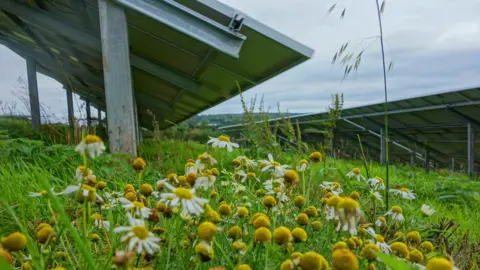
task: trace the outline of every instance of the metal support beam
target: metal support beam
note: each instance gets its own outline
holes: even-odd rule
[[[380,163],[381,165],[385,165],[386,161],[386,142],[383,129],[380,129]]]
[[[85,100],[86,112],[86,114],[87,126],[90,131],[91,128],[91,109],[90,102],[89,100]]]
[[[459,119],[464,121],[470,124],[477,125],[475,126],[480,127],[480,121],[477,120],[469,116],[462,113],[456,109],[454,108],[450,108],[447,110],[453,114],[453,115]]]
[[[135,110],[135,106],[134,91],[132,86],[126,17],[123,8],[113,3],[109,0],[98,0],[103,59],[103,63],[107,112],[108,128],[110,147],[111,152],[119,152],[136,156],[137,152],[136,148],[137,144]]]
[[[66,88],[67,102],[67,111],[69,126],[72,130],[74,127],[74,115],[73,100],[73,96],[72,92],[70,88]]]
[[[469,123],[467,127],[468,137],[468,175],[473,178],[475,175],[475,148],[474,144],[476,135],[476,127],[473,123]]]
[[[30,105],[31,118],[32,128],[34,132],[40,132],[40,126],[41,122],[39,97],[38,90],[36,71],[36,63],[34,58],[27,57],[26,61],[27,65],[27,69],[28,85]]]
[[[180,4],[172,0],[152,1],[154,0],[115,0],[115,2],[123,5],[144,15],[156,21],[166,25],[180,32],[214,48],[219,51],[229,55],[235,58],[239,58],[239,54],[246,37],[243,35],[203,15]]]

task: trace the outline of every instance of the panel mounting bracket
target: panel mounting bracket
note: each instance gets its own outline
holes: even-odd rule
[[[241,13],[237,11],[235,11],[232,17],[228,27],[232,30],[236,32],[240,31],[243,25],[244,20],[245,18],[244,14]]]

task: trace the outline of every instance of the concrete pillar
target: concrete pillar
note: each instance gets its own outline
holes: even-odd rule
[[[469,123],[467,127],[468,135],[468,175],[473,178],[475,175],[475,144],[476,130],[476,126],[470,123]]]
[[[135,157],[137,150],[136,148],[138,140],[137,135],[138,133],[136,125],[137,120],[135,112],[136,108],[132,83],[130,65],[130,58],[126,17],[123,8],[109,0],[98,0],[103,61],[107,114],[109,141],[111,151],[134,155]]]
[[[380,129],[380,164],[385,165],[386,161],[386,143],[384,134],[384,130],[382,129]]]
[[[38,88],[36,72],[36,63],[35,59],[31,57],[26,57],[27,69],[28,85],[30,105],[31,118],[32,128],[34,132],[40,132],[40,126],[41,122],[39,97],[38,92]]]
[[[74,127],[74,116],[73,99],[73,95],[71,90],[67,88],[66,87],[67,103],[67,111],[69,126],[72,130]]]

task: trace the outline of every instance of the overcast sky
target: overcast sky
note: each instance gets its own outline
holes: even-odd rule
[[[306,45],[316,50],[314,58],[248,91],[245,95],[248,99],[255,95],[264,95],[266,105],[274,112],[278,102],[282,109],[292,112],[313,112],[322,111],[329,104],[331,93],[343,92],[345,96],[345,105],[349,107],[383,101],[383,85],[381,69],[381,58],[379,42],[375,42],[365,53],[358,72],[343,80],[343,68],[329,64],[334,54],[344,42],[352,41],[350,47],[359,52],[367,43],[361,40],[378,35],[375,0],[365,1],[342,0],[332,14],[327,15],[328,8],[337,1],[330,0],[220,0],[231,6]],[[394,61],[394,70],[388,75],[389,99],[403,98],[440,91],[480,85],[480,18],[478,14],[480,7],[480,0],[387,0],[384,16],[384,33],[387,61]],[[26,75],[25,61],[0,45],[0,100],[13,101],[17,99],[11,94],[18,77]],[[66,113],[65,93],[60,84],[39,74],[39,85],[41,102],[60,117]],[[220,104],[204,113],[215,113],[242,112],[238,97]],[[340,12],[346,7],[345,19],[340,19]]]

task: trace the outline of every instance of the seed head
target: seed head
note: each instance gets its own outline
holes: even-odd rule
[[[421,243],[421,247],[423,248],[426,253],[429,253],[434,251],[434,247],[432,243],[429,241],[425,241]]]
[[[139,157],[137,158],[136,158],[134,162],[132,164],[133,169],[138,172],[139,172],[143,171],[146,166],[146,164],[144,160],[145,159],[143,159]]]
[[[332,251],[335,251],[341,249],[347,249],[349,248],[347,243],[343,241],[342,241],[335,243],[332,248]]]
[[[314,206],[310,206],[306,208],[304,212],[310,217],[316,217],[318,216],[318,212],[316,208]]]
[[[351,198],[358,201],[360,198],[360,193],[355,191],[354,191],[350,194],[350,198]]]
[[[37,241],[42,244],[46,243],[50,238],[50,242],[55,235],[55,232],[54,232],[52,227],[50,226],[46,226],[44,227],[38,231],[37,232]]]
[[[327,270],[328,268],[328,264],[324,257],[319,254],[315,252],[307,252],[301,257],[300,262],[300,266],[305,270]]]
[[[96,185],[96,188],[100,190],[102,190],[106,188],[107,184],[103,181],[99,181]]]
[[[294,185],[299,182],[299,177],[296,171],[292,170],[286,170],[284,174],[284,179],[286,183],[290,186]]]
[[[206,241],[211,241],[215,235],[217,230],[215,224],[214,224],[210,222],[203,222],[197,227],[197,231],[199,239]]]
[[[151,195],[153,193],[153,189],[152,185],[151,185],[147,183],[140,185],[140,193],[145,196],[147,197]]]
[[[236,270],[251,270],[251,267],[247,264],[240,264],[242,265],[238,265],[235,269]]]
[[[444,258],[433,258],[429,260],[426,266],[426,270],[452,270],[453,268],[453,267],[452,263],[448,260]]]
[[[12,233],[6,237],[2,238],[1,242],[4,248],[11,251],[19,251],[24,249],[27,243],[27,239],[25,235],[19,232],[15,232],[13,233]]]
[[[412,231],[407,233],[406,238],[407,242],[408,242],[412,244],[419,244],[421,241],[421,236],[418,231]]]
[[[391,248],[393,253],[397,255],[398,257],[403,258],[407,258],[409,254],[409,252],[408,248],[404,243],[400,242],[395,242],[391,244],[390,247]]]
[[[262,227],[266,228],[270,228],[270,222],[267,216],[265,215],[261,215],[254,220],[253,225],[257,229]]]
[[[234,226],[228,230],[227,235],[230,239],[231,238],[235,240],[238,239],[242,237],[242,229],[238,226]]]
[[[373,244],[368,244],[362,248],[361,253],[360,251],[360,256],[370,261],[374,261],[375,260],[377,256],[376,255],[379,251],[380,253],[380,248],[375,244],[371,243]]]
[[[260,243],[270,242],[272,236],[270,230],[264,227],[261,227],[257,228],[254,234],[254,238],[255,242]]]
[[[419,263],[423,262],[424,258],[424,255],[419,250],[415,249],[411,251],[410,250],[408,258],[411,262],[415,263]]]
[[[272,208],[273,207],[277,204],[276,199],[272,196],[265,196],[263,200],[263,204],[268,208]]]
[[[3,259],[9,264],[12,264],[14,260],[13,256],[7,251],[5,250],[0,248],[0,256],[4,258]]]
[[[357,257],[350,250],[346,249],[341,249],[334,251],[334,252],[332,256],[332,263],[333,269],[340,270],[357,270],[359,267],[359,263]]]
[[[280,245],[285,245],[291,241],[292,239],[292,234],[290,230],[286,227],[282,226],[275,229],[273,236],[275,242]]]
[[[280,270],[293,270],[295,269],[295,265],[292,260],[288,259],[283,262],[282,263],[280,267]]]
[[[306,242],[307,240],[307,234],[305,230],[297,227],[298,228],[293,229],[292,234],[293,238],[295,242]]]
[[[304,206],[306,202],[305,198],[302,196],[296,196],[294,200],[294,205],[300,208]]]
[[[321,161],[322,161],[322,154],[319,152],[314,152],[312,153],[311,153],[309,157],[310,161],[314,162],[312,163],[317,163]]]
[[[297,215],[296,220],[298,224],[303,225],[308,225],[309,219],[308,215],[304,213],[299,213],[301,214]]]
[[[237,211],[238,216],[241,218],[247,217],[249,214],[249,210],[245,207],[240,207]]]
[[[220,205],[218,209],[219,214],[220,212],[220,215],[225,216],[229,216],[231,211],[231,207],[227,203],[224,203],[220,204]]]

